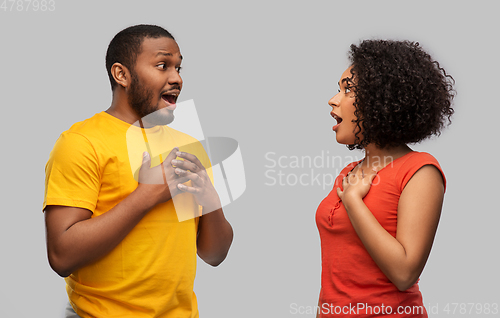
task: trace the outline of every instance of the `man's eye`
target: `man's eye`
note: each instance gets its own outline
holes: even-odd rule
[[[165,63],[161,63],[157,65],[158,67],[162,69],[166,69],[166,64]]]
[[[176,70],[179,74],[181,71],[182,67],[178,66],[180,67],[176,67]]]

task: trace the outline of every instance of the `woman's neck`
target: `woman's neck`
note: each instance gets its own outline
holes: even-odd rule
[[[363,167],[374,168],[378,171],[380,170],[395,160],[407,154],[413,150],[406,145],[395,147],[378,148],[376,145],[371,144],[365,147],[365,157],[361,163]]]

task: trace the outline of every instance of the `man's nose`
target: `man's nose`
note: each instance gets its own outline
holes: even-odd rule
[[[182,85],[183,81],[180,75],[177,71],[173,71],[170,75],[168,80],[169,84],[173,85],[174,84],[178,84],[180,86]]]

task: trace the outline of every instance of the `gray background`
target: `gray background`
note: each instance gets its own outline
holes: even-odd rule
[[[299,185],[268,186],[266,153],[275,152],[277,156],[317,156],[327,152],[330,156],[363,157],[360,151],[351,152],[336,143],[327,101],[337,90],[337,81],[347,66],[346,53],[350,44],[366,38],[410,39],[420,42],[456,80],[455,116],[452,124],[441,136],[414,146],[415,150],[430,152],[440,161],[448,181],[443,213],[433,249],[420,283],[425,305],[438,308],[441,317],[462,317],[475,315],[445,314],[445,305],[453,303],[499,304],[498,209],[498,187],[495,164],[499,112],[498,97],[498,5],[493,1],[320,1],[301,2],[277,1],[221,2],[155,1],[57,1],[54,12],[0,11],[1,52],[0,57],[0,102],[3,122],[1,126],[3,181],[0,241],[2,251],[0,301],[0,317],[61,317],[65,299],[64,282],[50,268],[46,259],[42,205],[44,186],[44,167],[57,136],[73,124],[106,109],[110,105],[111,93],[104,65],[105,51],[110,40],[121,28],[140,23],[159,24],[171,31],[178,41],[184,56],[183,69],[184,88],[180,100],[194,99],[206,136],[224,136],[236,139],[240,144],[247,176],[247,189],[243,196],[224,209],[235,230],[235,239],[228,258],[219,268],[212,268],[200,261],[195,285],[202,317],[314,317],[291,313],[291,305],[312,306],[316,305],[320,284],[320,257],[319,240],[314,217],[317,206],[330,190],[320,185],[306,186]],[[287,174],[310,173],[310,167],[281,169]],[[314,168],[314,173],[329,174],[338,172],[339,167]]]

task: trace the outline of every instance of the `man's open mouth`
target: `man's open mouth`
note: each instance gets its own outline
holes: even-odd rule
[[[169,94],[164,94],[163,93],[162,98],[167,104],[171,105],[176,104],[176,102],[178,95],[177,93],[173,93]]]

